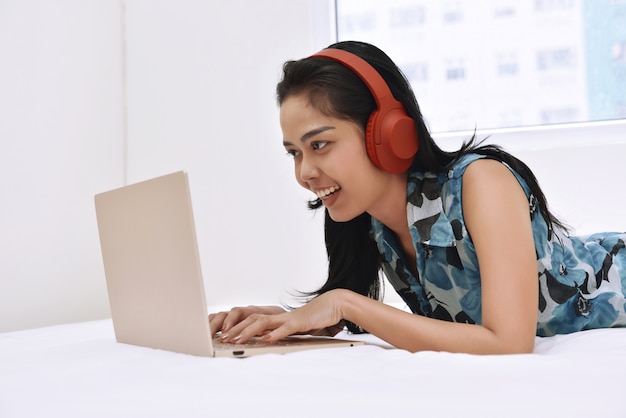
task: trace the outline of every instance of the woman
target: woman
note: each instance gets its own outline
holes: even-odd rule
[[[626,286],[626,234],[610,233],[583,238],[570,237],[566,227],[549,211],[546,200],[531,170],[523,163],[494,145],[480,146],[473,139],[456,152],[442,151],[429,135],[410,86],[395,64],[381,51],[368,43],[340,42],[309,58],[287,62],[277,92],[285,150],[293,157],[297,182],[318,197],[308,205],[313,208],[325,207],[325,238],[329,261],[329,278],[305,306],[288,311],[276,307],[246,307],[210,315],[211,330],[220,331],[224,342],[243,342],[257,335],[270,342],[294,333],[334,334],[345,326],[352,331],[365,330],[397,347],[411,351],[428,350],[473,353],[532,353],[536,335],[545,336],[601,327],[626,326],[625,300]],[[402,311],[378,301],[381,269],[413,313]]]

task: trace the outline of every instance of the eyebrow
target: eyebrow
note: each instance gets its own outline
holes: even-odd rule
[[[305,133],[300,139],[300,141],[304,143],[305,142],[311,138],[315,136],[328,130],[331,130],[336,128],[333,126],[323,126],[318,128],[317,128]],[[283,141],[283,145],[286,146],[293,145],[292,143],[287,141]]]

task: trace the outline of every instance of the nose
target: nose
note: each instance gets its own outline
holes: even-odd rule
[[[303,182],[307,182],[313,180],[319,176],[319,170],[314,162],[309,158],[303,157],[299,166],[299,179]]]

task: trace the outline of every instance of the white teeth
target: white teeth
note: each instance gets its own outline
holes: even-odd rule
[[[322,190],[316,192],[316,195],[321,199],[325,199],[329,197],[332,194],[339,190],[340,190],[340,186],[332,186],[332,187]]]

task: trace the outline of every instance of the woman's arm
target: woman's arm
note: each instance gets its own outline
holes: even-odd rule
[[[528,202],[516,178],[503,164],[492,160],[479,160],[469,166],[464,176],[463,207],[466,224],[475,246],[481,273],[483,324],[479,325],[455,323],[414,315],[344,289],[333,290],[319,296],[304,306],[293,311],[276,315],[251,315],[230,330],[226,340],[244,341],[254,335],[263,335],[266,340],[275,340],[294,333],[331,326],[343,319],[356,323],[371,333],[397,347],[411,351],[430,350],[487,354],[532,352],[536,330],[538,299],[536,262]]]
[[[531,223],[529,203],[526,196],[514,175],[504,164],[494,160],[485,159],[474,162],[468,166],[463,179],[463,209],[466,226],[476,249],[481,278],[482,296],[482,326],[491,331],[504,347],[508,347],[512,350],[532,351],[537,324],[539,292],[536,253]]]

